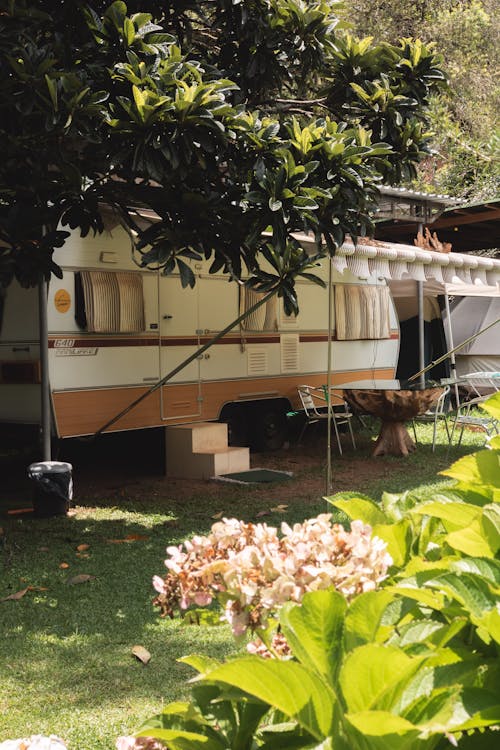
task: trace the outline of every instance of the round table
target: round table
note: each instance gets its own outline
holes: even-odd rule
[[[405,456],[416,450],[416,445],[410,436],[406,427],[405,422],[427,411],[436,402],[443,391],[442,387],[432,387],[421,389],[400,389],[396,390],[380,388],[354,389],[344,389],[345,400],[355,409],[381,419],[381,428],[372,453],[373,456],[389,455],[398,456]]]

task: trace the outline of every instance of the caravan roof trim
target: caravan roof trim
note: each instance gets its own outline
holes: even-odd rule
[[[430,282],[441,286],[443,290],[446,284],[454,288],[454,293],[460,293],[458,289],[467,287],[471,289],[475,288],[479,294],[494,296],[500,291],[500,261],[492,258],[458,253],[441,253],[407,245],[364,239],[356,245],[348,240],[339,248],[332,259],[333,267],[341,273],[349,271],[359,278],[368,278],[372,276],[394,281],[407,280]],[[305,235],[297,235],[297,239],[306,245],[313,242],[312,237]]]

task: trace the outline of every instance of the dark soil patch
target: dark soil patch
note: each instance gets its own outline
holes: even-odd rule
[[[196,480],[166,477],[164,473],[164,446],[162,430],[150,430],[133,433],[121,433],[103,436],[96,443],[73,440],[64,441],[54,459],[70,462],[73,466],[74,494],[74,505],[85,506],[139,502],[142,506],[150,499],[156,506],[164,501],[179,503],[201,495],[209,504],[211,498],[218,507],[235,494],[234,485],[210,480]],[[340,457],[336,445],[332,446],[332,486],[329,493],[326,485],[327,465],[327,439],[322,424],[318,429],[312,428],[307,431],[300,445],[294,441],[279,451],[268,453],[252,453],[250,466],[293,473],[293,481],[253,486],[251,490],[254,501],[272,499],[272,503],[315,505],[327,494],[350,490],[368,492],[376,481],[393,480],[399,475],[403,480],[408,470],[408,461],[370,457],[372,436],[368,432],[357,435],[358,449],[354,450],[344,439],[344,454]],[[4,511],[10,508],[30,507],[33,489],[27,477],[27,468],[31,462],[37,461],[41,458],[31,446],[4,452],[0,458],[0,468],[3,480],[0,484],[0,510]]]

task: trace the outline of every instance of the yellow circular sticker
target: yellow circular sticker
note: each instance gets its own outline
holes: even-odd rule
[[[64,289],[60,289],[55,293],[54,298],[54,302],[56,310],[61,313],[65,313],[69,310],[71,301],[70,295],[68,291]]]

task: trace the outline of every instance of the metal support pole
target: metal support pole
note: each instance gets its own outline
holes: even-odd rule
[[[333,317],[333,296],[332,273],[332,260],[330,257],[329,262],[328,291],[328,333],[327,356],[327,378],[326,393],[328,409],[327,429],[327,458],[326,487],[326,493],[329,494],[332,490],[332,471],[331,448],[331,429],[333,416],[332,411],[331,384],[331,367],[332,339]]]
[[[417,281],[418,316],[418,331],[419,353],[419,370],[425,370],[425,336],[424,313],[424,294],[423,281]],[[425,386],[425,375],[423,372],[420,377],[420,384],[423,389]],[[423,225],[419,223],[419,232],[423,232]]]
[[[424,298],[423,281],[417,281],[418,312],[418,331],[419,353],[419,370],[425,370],[425,338],[424,315]],[[425,374],[421,372],[420,379],[420,384],[423,389],[425,386]]]
[[[51,461],[51,415],[49,374],[48,359],[48,337],[47,304],[48,284],[42,277],[39,282],[38,286],[39,330],[39,341],[41,372],[41,405],[40,436],[42,453],[44,461]]]
[[[452,330],[450,309],[448,293],[445,290],[445,307],[447,319],[448,335],[450,351],[450,366],[451,374],[454,380],[457,381],[456,360],[454,350],[453,332]],[[455,382],[454,388],[457,408],[459,408],[460,404],[458,384]]]

